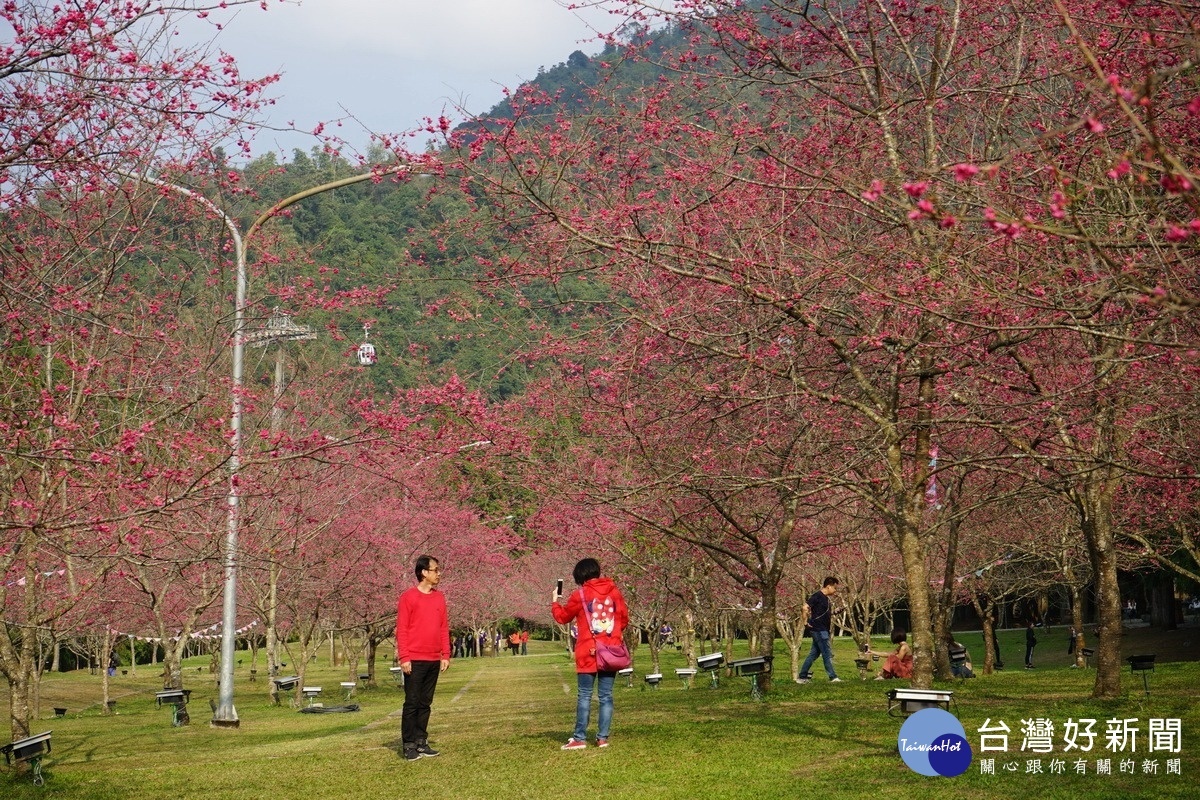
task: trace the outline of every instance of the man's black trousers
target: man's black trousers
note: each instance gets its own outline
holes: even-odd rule
[[[433,699],[440,672],[440,661],[419,661],[413,660],[411,673],[404,677],[405,700],[402,712],[402,741],[406,746],[426,742],[428,738],[427,728]]]

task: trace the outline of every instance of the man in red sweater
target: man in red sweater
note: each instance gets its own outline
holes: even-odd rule
[[[397,658],[404,674],[405,700],[402,713],[402,739],[405,760],[437,756],[438,752],[429,746],[427,728],[434,694],[440,673],[448,668],[450,663],[450,644],[447,608],[443,594],[436,590],[441,574],[438,560],[426,554],[416,559],[415,570],[418,583],[403,592],[398,600],[396,631]]]

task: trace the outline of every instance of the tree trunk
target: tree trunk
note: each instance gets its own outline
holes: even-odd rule
[[[926,548],[915,530],[901,530],[898,535],[905,576],[910,620],[911,646],[913,653],[913,668],[912,687],[917,688],[931,688],[933,679],[933,635],[931,623],[931,607],[928,577],[926,566]]]
[[[1117,564],[1117,556],[1110,519],[1104,511],[1102,503],[1099,509],[1081,507],[1082,527],[1087,542],[1095,579],[1097,596],[1098,640],[1096,644],[1096,675],[1092,696],[1098,699],[1115,699],[1122,693],[1120,683],[1122,630],[1121,605]]]
[[[770,580],[763,583],[761,593],[762,607],[760,612],[754,617],[755,627],[755,640],[756,649],[751,651],[757,655],[773,658],[776,623],[777,583]],[[771,691],[773,672],[766,672],[758,677],[758,688],[765,694]]]
[[[1072,584],[1069,588],[1071,606],[1072,626],[1076,632],[1073,650],[1075,667],[1082,668],[1085,664],[1085,659],[1082,651],[1086,645],[1084,630],[1082,602],[1082,593],[1077,585]]]
[[[684,613],[684,640],[682,644],[682,649],[688,667],[696,667],[695,636],[695,615],[689,606]]]
[[[110,662],[112,650],[112,638],[111,629],[106,625],[105,637],[100,660],[103,665],[101,672],[102,678],[102,714],[107,715],[111,713],[109,690],[109,671],[108,666]]]
[[[955,606],[955,575],[960,522],[952,513],[949,523],[949,531],[941,589],[938,593],[937,608],[933,618],[933,631],[935,670],[937,677],[948,680],[953,677],[950,666],[948,647],[944,645],[950,638],[953,614]],[[953,504],[957,498],[957,492],[954,492],[949,502]]]
[[[19,670],[17,676],[9,676],[10,726],[12,740],[22,739],[31,735],[31,710],[30,697],[32,685],[31,673],[24,670]]]
[[[9,682],[10,726],[13,741],[30,736],[33,718],[33,707],[32,698],[36,691],[37,678],[36,659],[36,650],[32,636],[26,635],[29,631],[23,631],[16,648],[12,647],[10,635],[0,636],[0,649],[3,659],[3,673]]]
[[[785,640],[789,655],[789,680],[798,680],[799,670],[802,661],[801,654],[803,643],[803,635],[805,627],[806,616],[801,612],[800,616],[794,619],[781,615],[776,626],[778,635]]]
[[[379,643],[381,640],[373,629],[367,633],[366,646],[366,672],[367,676],[366,686],[373,688],[377,685],[375,680],[376,664]]]
[[[278,587],[281,568],[277,561],[272,561],[269,570],[268,600],[266,614],[265,648],[267,653],[268,674],[269,678],[278,677],[280,661],[277,627],[278,599]]]
[[[182,638],[174,642],[169,642],[164,636],[163,661],[163,689],[183,689],[182,672],[181,664],[186,643]]]
[[[983,675],[991,675],[995,671],[996,665],[995,655],[996,649],[996,638],[995,621],[993,617],[989,616],[984,618],[983,626],[984,666]]]
[[[35,658],[35,680],[33,685],[32,708],[31,719],[41,719],[40,693],[41,683],[45,667],[45,655],[43,639],[39,635]]]
[[[915,439],[911,444],[912,452],[906,452],[905,443],[895,431],[891,431],[887,454],[893,500],[896,506],[894,536],[902,559],[908,597],[913,668],[912,686],[916,688],[931,688],[933,679],[934,653],[930,592],[927,561],[929,548],[922,532],[927,503],[926,490],[930,474],[930,419],[935,397],[936,381],[930,357],[921,357],[917,395],[919,401]],[[907,477],[906,462],[914,461],[913,477]]]
[[[657,673],[661,673],[660,662],[660,658],[661,644],[659,640],[659,632],[660,626],[657,620],[651,620],[649,629],[637,628],[638,631],[647,630],[647,640],[650,651],[653,672]]]
[[[13,740],[29,737],[33,710],[31,702],[37,680],[35,636],[35,627],[31,623],[36,617],[38,599],[36,593],[38,567],[36,561],[37,536],[32,530],[21,533],[19,547],[23,555],[24,578],[20,598],[24,612],[25,625],[0,625],[0,672],[9,681],[10,711],[10,724]]]
[[[1177,628],[1175,609],[1175,581],[1172,573],[1164,573],[1155,577],[1151,587],[1150,622],[1151,626],[1163,630],[1173,630]]]
[[[353,635],[348,637],[345,632],[338,635],[342,646],[342,654],[347,667],[347,681],[356,681],[360,672],[359,667],[363,651],[362,642]]]

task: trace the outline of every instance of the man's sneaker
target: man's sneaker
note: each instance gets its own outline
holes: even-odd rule
[[[833,683],[839,682],[843,682],[842,679],[838,678],[839,677],[835,677],[830,679],[830,682]]]
[[[436,750],[429,746],[427,742],[422,742],[417,745],[416,749],[420,757],[435,757],[439,755],[439,751]]]
[[[795,681],[799,684],[808,684],[811,682],[811,678],[805,677],[800,677]]]
[[[405,745],[404,750],[404,756],[405,760],[411,761],[419,759],[421,755],[415,745]]]
[[[563,750],[574,750],[586,748],[586,740],[571,738],[560,748]]]
[[[607,747],[609,743],[607,738],[598,738],[596,744],[597,747],[602,748]]]

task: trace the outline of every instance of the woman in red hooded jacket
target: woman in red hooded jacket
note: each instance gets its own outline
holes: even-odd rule
[[[620,592],[610,578],[602,577],[599,562],[592,557],[578,561],[573,571],[574,582],[580,587],[563,602],[561,596],[555,593],[551,607],[552,614],[557,623],[564,624],[574,620],[578,630],[575,647],[578,694],[575,729],[562,750],[585,749],[593,689],[598,694],[599,712],[596,744],[600,747],[607,747],[613,709],[613,690],[616,672],[599,672],[595,656],[595,643],[597,638],[604,642],[615,644],[621,641],[624,630],[628,623],[628,610]]]

